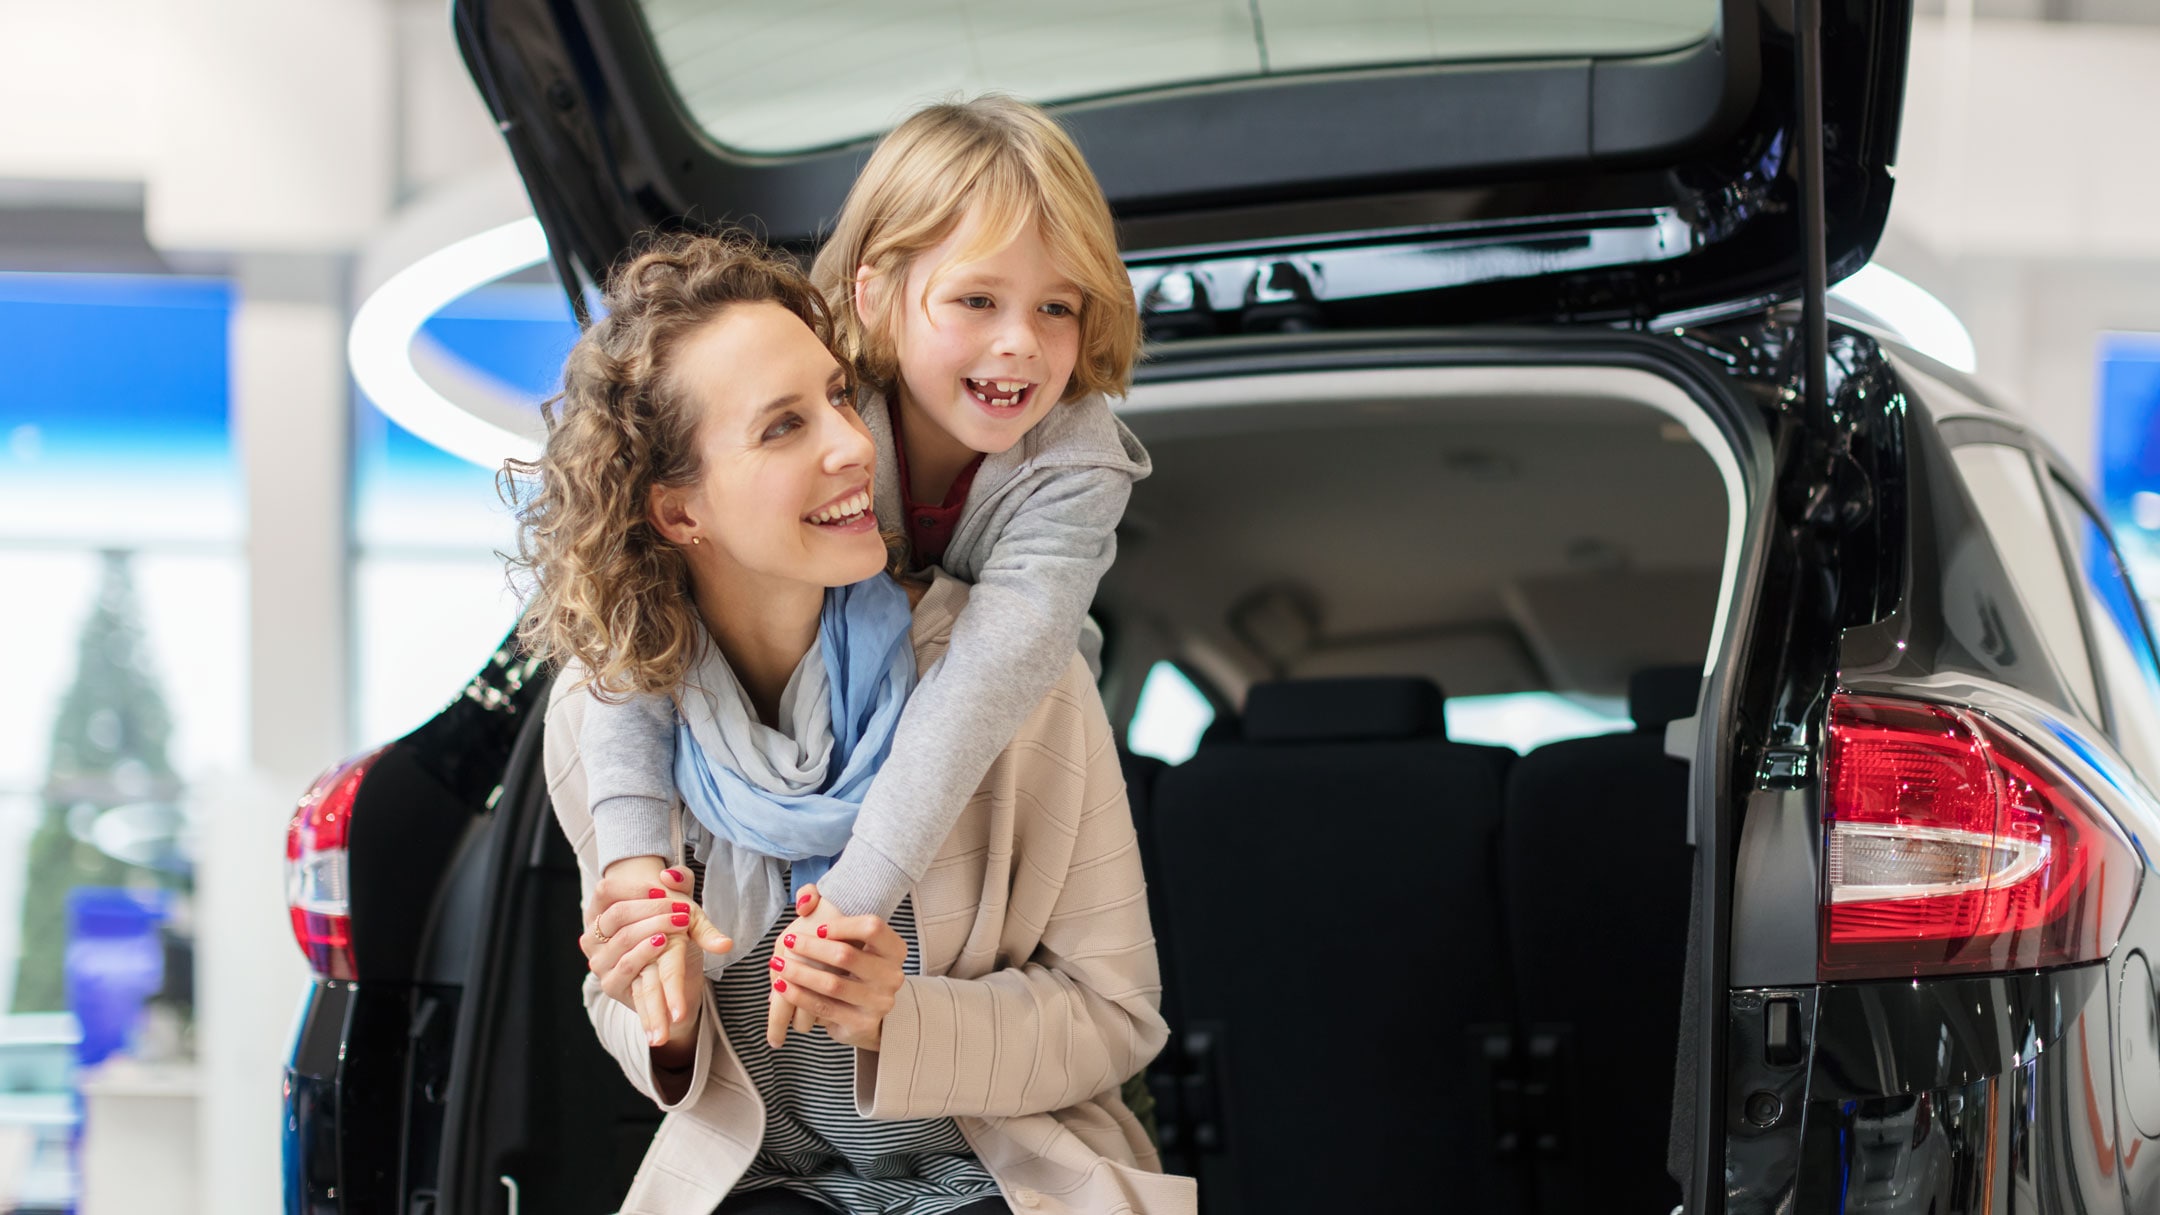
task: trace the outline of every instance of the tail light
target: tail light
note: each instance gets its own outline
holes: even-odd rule
[[[2017,736],[1990,720],[1965,710],[1927,703],[1840,695],[1832,699],[1824,813],[1826,874],[1819,972],[1823,979],[1900,977],[2044,968],[2101,959],[2110,954],[2124,926],[2142,869],[2136,855],[2107,814],[2085,792]]]
[[[286,848],[286,896],[295,938],[315,973],[323,978],[353,980],[357,977],[351,945],[348,843],[351,812],[364,776],[386,748],[379,748],[336,765],[317,778],[302,797],[288,825]]]

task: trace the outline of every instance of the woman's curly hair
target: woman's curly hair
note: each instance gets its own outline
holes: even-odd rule
[[[518,520],[517,554],[505,558],[527,598],[518,633],[528,652],[558,667],[575,660],[596,693],[611,700],[637,693],[667,693],[682,685],[704,629],[691,598],[686,556],[650,523],[646,509],[652,486],[687,487],[702,473],[695,439],[700,413],[669,374],[672,357],[687,337],[734,305],[770,302],[792,311],[831,349],[834,329],[826,303],[798,265],[742,234],[676,234],[653,237],[611,273],[601,316],[581,335],[565,362],[562,392],[543,407],[549,434],[538,461],[508,460],[497,479]]]

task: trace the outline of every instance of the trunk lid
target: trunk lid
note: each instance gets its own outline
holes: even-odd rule
[[[1171,278],[1153,304],[1172,313],[1194,298],[1216,311],[1305,299],[1360,326],[1372,310],[1334,304],[1388,297],[1423,301],[1408,319],[1643,319],[1796,296],[1801,287],[1791,7],[1776,0],[1434,0],[1418,9],[1366,0],[1350,7],[1274,0],[1135,6],[969,5],[902,18],[868,1],[780,8],[670,0],[455,0],[454,22],[467,65],[502,126],[567,283],[596,282],[643,229],[734,220],[794,248],[813,247],[880,133],[922,100],[997,88],[1049,104],[1074,133],[1109,195],[1142,293]],[[1828,5],[1822,25],[1828,258],[1833,279],[1870,255],[1887,212],[1911,11],[1909,0],[1852,0]]]

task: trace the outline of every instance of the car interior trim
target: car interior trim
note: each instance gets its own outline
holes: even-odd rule
[[[1229,405],[1250,406],[1341,399],[1425,400],[1442,409],[1447,402],[1475,398],[1545,398],[1620,399],[1652,408],[1672,418],[1713,461],[1728,498],[1727,529],[1708,655],[1721,653],[1748,521],[1746,483],[1730,439],[1693,396],[1670,380],[1644,369],[1617,366],[1471,367],[1409,367],[1269,373],[1251,376],[1136,383],[1119,411],[1137,413]]]

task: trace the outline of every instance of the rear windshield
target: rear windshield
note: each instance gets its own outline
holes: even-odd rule
[[[1055,0],[956,0],[939,4],[894,4],[887,0],[640,0],[645,22],[673,86],[690,114],[718,144],[749,153],[788,153],[845,143],[878,134],[927,101],[994,90],[1050,104],[1201,82],[1231,81],[1342,68],[1483,60],[1654,54],[1693,45],[1713,30],[1720,0]]]

